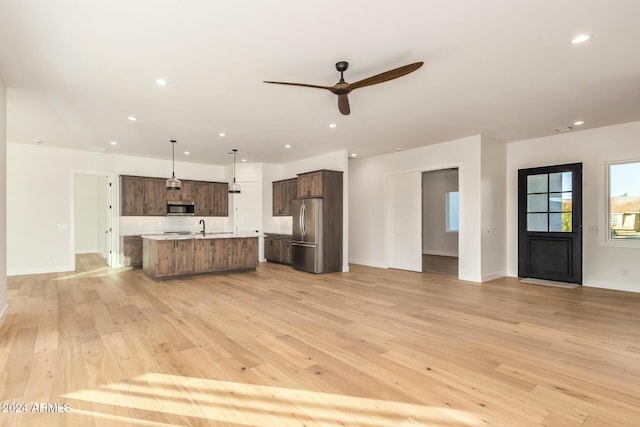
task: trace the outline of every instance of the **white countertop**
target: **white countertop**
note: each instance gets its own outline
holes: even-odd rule
[[[260,234],[255,232],[213,232],[204,234],[201,232],[194,232],[196,233],[182,234],[155,234],[143,235],[140,237],[152,240],[177,240],[200,239],[234,238],[260,237]]]

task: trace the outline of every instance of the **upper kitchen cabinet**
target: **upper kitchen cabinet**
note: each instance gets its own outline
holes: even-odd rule
[[[208,182],[193,182],[193,200],[195,204],[195,216],[228,216],[228,183]]]
[[[193,187],[194,183],[190,181],[182,180],[180,189],[166,189],[166,196],[168,201],[194,201],[194,196]]]
[[[211,215],[212,197],[212,187],[211,183],[205,182],[194,182],[193,187],[193,196],[195,216],[207,216]]]
[[[297,192],[297,178],[287,180],[275,181],[272,184],[273,188],[272,197],[272,212],[273,216],[292,216],[292,200],[296,198]]]
[[[212,191],[212,216],[228,216],[228,204],[229,192],[228,183],[220,183],[214,182]]]
[[[161,178],[153,178],[133,176],[120,176],[120,182],[121,204],[121,216],[166,216],[166,191],[165,180]]]
[[[298,174],[297,185],[297,199],[312,198],[325,198],[330,192],[335,191],[336,185],[342,185],[342,176],[343,172],[327,170],[321,170],[300,174]]]

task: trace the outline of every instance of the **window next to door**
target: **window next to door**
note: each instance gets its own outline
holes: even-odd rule
[[[635,246],[640,244],[640,160],[620,162],[611,162],[607,164],[608,220],[608,241],[627,242]]]
[[[459,191],[446,191],[446,232],[459,232]]]

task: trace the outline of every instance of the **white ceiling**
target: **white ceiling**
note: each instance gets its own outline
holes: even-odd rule
[[[470,0],[324,1],[275,0],[267,1],[157,0],[2,0],[0,7],[0,72],[8,88],[8,141],[31,144],[40,139],[45,145],[171,159],[170,139],[177,139],[176,160],[229,165],[228,150],[238,148],[240,157],[249,161],[281,163],[341,149],[367,156],[436,143],[481,133],[507,142],[554,134],[553,128],[585,120],[580,129],[640,120],[640,0]],[[350,94],[351,116],[341,116],[337,109],[337,97],[325,90],[261,83],[270,80],[332,85],[340,78],[333,65],[340,59],[351,63],[345,77],[348,83],[419,60],[426,64],[414,73],[383,84],[358,89]],[[573,46],[569,40],[578,33],[592,34],[589,42]],[[170,85],[160,88],[154,81],[162,76]]]

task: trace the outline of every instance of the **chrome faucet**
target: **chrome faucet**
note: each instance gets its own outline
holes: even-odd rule
[[[202,219],[198,222],[201,224],[202,224],[202,233],[204,237],[206,235],[205,228],[205,221],[206,220]]]

